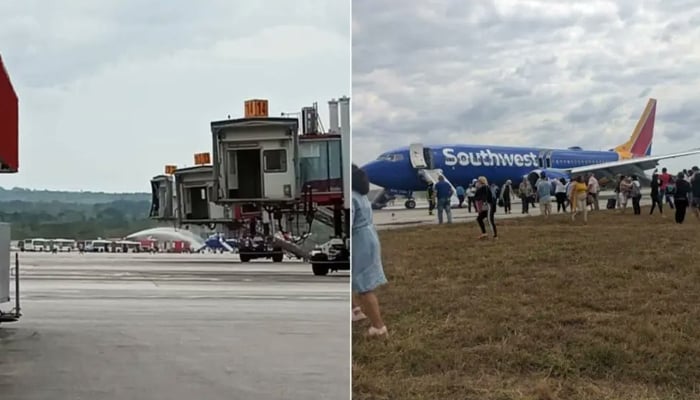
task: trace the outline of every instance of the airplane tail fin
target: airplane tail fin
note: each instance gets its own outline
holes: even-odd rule
[[[650,98],[631,136],[626,143],[617,146],[614,150],[619,153],[637,157],[641,157],[651,155],[651,150],[653,138],[656,107],[657,99]]]

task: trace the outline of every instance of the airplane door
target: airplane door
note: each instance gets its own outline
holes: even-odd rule
[[[552,168],[552,151],[550,150],[551,151],[547,151],[545,157],[545,162],[546,168]]]
[[[418,169],[424,169],[428,167],[424,155],[424,150],[423,145],[418,143],[414,143],[409,146],[410,161],[413,168]]]
[[[434,167],[434,163],[432,151],[430,148],[425,148],[424,146],[423,150],[424,160],[426,164],[428,169],[433,169]]]
[[[545,151],[540,151],[539,153],[538,160],[538,164],[539,168],[545,168]]]

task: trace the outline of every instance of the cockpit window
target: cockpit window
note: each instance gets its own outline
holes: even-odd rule
[[[378,157],[377,161],[388,161],[393,162],[400,161],[404,159],[403,154],[397,153],[385,153],[387,154],[383,154]]]

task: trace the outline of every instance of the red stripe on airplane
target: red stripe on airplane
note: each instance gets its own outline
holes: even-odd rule
[[[654,128],[655,116],[656,105],[654,104],[643,126],[637,139],[631,147],[630,151],[633,155],[638,156],[644,156],[652,141]]]

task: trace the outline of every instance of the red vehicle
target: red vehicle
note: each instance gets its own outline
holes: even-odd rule
[[[184,241],[180,240],[177,240],[173,242],[172,252],[177,253],[187,253],[191,252],[190,246],[189,242]]]

